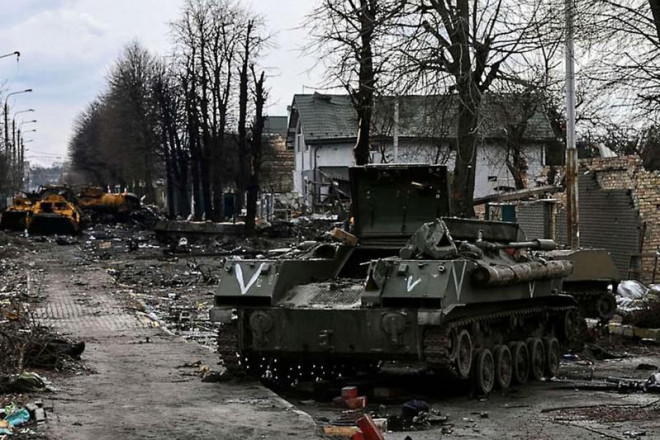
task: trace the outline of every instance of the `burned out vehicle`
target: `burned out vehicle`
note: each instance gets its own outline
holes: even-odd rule
[[[460,378],[473,378],[479,392],[489,393],[495,385],[505,389],[512,383],[554,374],[558,367],[562,344],[569,342],[577,329],[577,306],[572,296],[561,294],[562,279],[571,273],[572,262],[541,259],[536,252],[553,250],[555,244],[547,240],[527,241],[516,224],[450,218],[446,168],[436,166],[371,166],[351,168],[355,243],[318,243],[294,256],[268,259],[226,261],[210,318],[224,324],[219,333],[218,348],[226,366],[256,369],[259,376],[295,374],[290,365],[330,370],[329,365],[379,362],[387,359],[420,363],[433,370],[448,372]]]
[[[0,228],[5,229],[23,230],[27,229],[30,234],[78,234],[81,230],[81,214],[76,204],[76,198],[70,187],[62,185],[46,185],[39,188],[36,192],[28,193],[23,196],[15,197],[13,205],[2,214],[2,221],[0,221]]]
[[[107,220],[108,221],[127,221],[131,213],[140,209],[141,205],[140,199],[137,195],[128,192],[118,193],[110,193],[105,191],[99,187],[90,187],[82,188],[77,198],[77,203],[83,214],[95,221]]]
[[[51,193],[46,195],[34,203],[30,214],[27,219],[27,229],[30,234],[36,234],[49,235],[53,234],[74,235],[81,233],[81,213],[77,206],[63,195],[55,193]]]
[[[3,212],[0,221],[0,229],[19,230],[24,230],[27,226],[27,219],[31,213],[34,203],[39,199],[39,195],[36,193],[28,193],[17,195],[13,198],[12,205]]]

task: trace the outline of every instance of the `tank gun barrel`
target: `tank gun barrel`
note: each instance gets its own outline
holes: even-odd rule
[[[534,250],[547,251],[551,251],[556,249],[556,244],[553,240],[547,239],[535,239],[535,240],[519,242],[512,242],[507,244],[499,243],[494,245],[499,249],[503,249],[510,248],[517,249],[524,248]]]
[[[472,282],[475,286],[484,287],[503,286],[532,281],[546,279],[559,278],[568,276],[572,271],[573,266],[571,262],[566,260],[560,260],[556,261],[519,263],[510,265],[491,265],[493,266],[482,265],[476,268],[472,273]]]
[[[556,250],[556,244],[553,240],[547,239],[534,239],[536,240],[504,243],[496,243],[485,241],[475,243],[481,249],[488,251],[497,251],[503,249],[526,249],[544,251],[551,251]]]

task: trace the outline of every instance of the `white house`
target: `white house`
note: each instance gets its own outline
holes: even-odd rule
[[[348,167],[354,165],[352,150],[356,141],[357,119],[348,95],[325,95],[316,93],[295,95],[290,110],[287,138],[287,147],[294,150],[294,190],[304,196],[310,204],[320,203],[331,187],[348,190]],[[409,96],[379,98],[374,110],[372,136],[372,162],[446,164],[452,169],[454,158],[456,104],[450,96]],[[483,118],[479,130],[480,141],[478,146],[475,191],[475,198],[515,188],[514,180],[506,165],[510,152],[509,127],[520,122],[520,115],[524,113],[511,98],[502,98],[497,101],[491,97],[484,100],[482,107]],[[520,149],[527,165],[527,178],[531,187],[545,164],[545,147],[555,139],[550,125],[544,113],[534,107],[524,120],[524,135]]]

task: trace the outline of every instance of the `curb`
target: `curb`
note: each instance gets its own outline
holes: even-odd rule
[[[650,329],[642,328],[630,325],[625,325],[617,323],[608,323],[608,329],[611,334],[618,335],[629,338],[633,338],[648,339],[660,342],[660,329]]]

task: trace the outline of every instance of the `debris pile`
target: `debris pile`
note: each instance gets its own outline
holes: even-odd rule
[[[650,289],[638,281],[632,280],[625,280],[618,285],[616,295],[617,307],[619,311],[624,314],[643,309],[646,305],[648,300],[648,294]]]
[[[0,400],[0,439],[4,439],[14,435],[23,435],[34,439],[35,432],[31,429],[46,422],[46,412],[42,401],[38,400],[34,402],[22,403],[20,399],[12,399],[6,398]]]
[[[656,329],[660,328],[660,285],[652,285],[648,287],[636,281],[623,281],[619,286],[617,293],[617,301],[619,309],[623,316],[622,323],[648,329]]]
[[[2,297],[6,298],[0,301],[0,392],[10,392],[3,389],[3,384],[10,373],[17,373],[28,367],[35,367],[61,370],[70,362],[79,360],[81,355],[85,348],[84,342],[73,341],[59,336],[46,327],[40,325],[30,308],[30,304],[38,301],[40,287],[28,272],[20,275],[18,270],[14,268],[14,276],[5,275],[1,278],[7,283],[3,288]],[[5,260],[3,268],[12,265]]]

